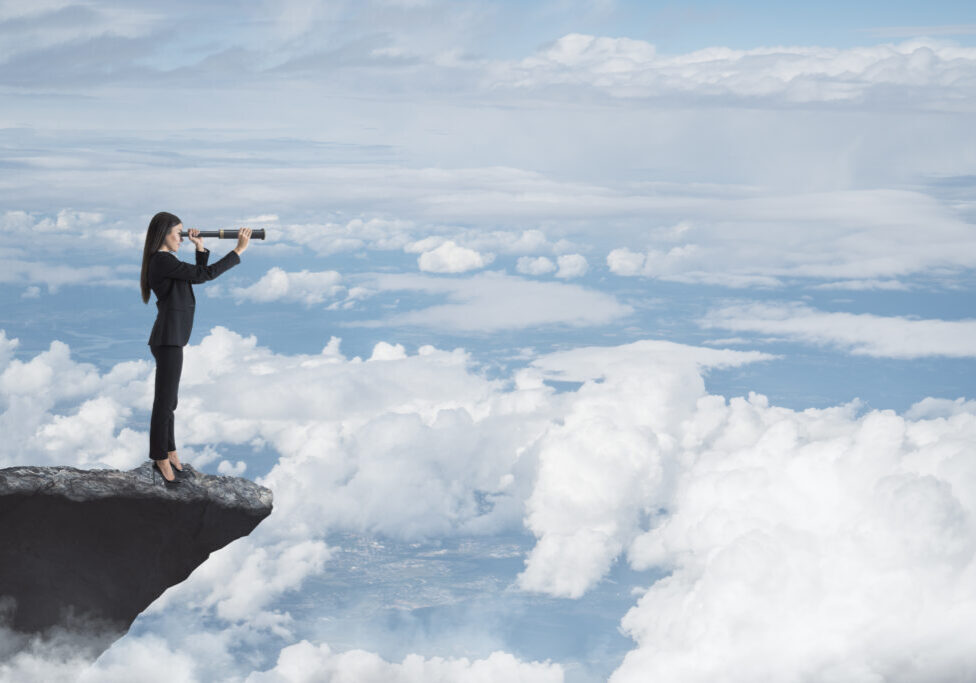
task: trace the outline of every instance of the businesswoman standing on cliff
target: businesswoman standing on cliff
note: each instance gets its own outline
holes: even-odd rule
[[[212,265],[208,265],[209,252],[204,246],[197,229],[188,230],[189,239],[196,247],[196,264],[191,265],[178,259],[176,255],[182,242],[183,223],[173,214],[160,212],[153,217],[147,229],[141,272],[141,289],[143,302],[148,304],[151,290],[156,295],[158,312],[148,343],[156,360],[155,392],[150,425],[149,454],[154,466],[168,483],[176,481],[176,471],[183,471],[176,450],[174,428],[174,416],[183,361],[183,348],[189,341],[194,318],[195,300],[192,286],[214,279],[240,262],[240,255],[248,248],[252,230],[245,228],[240,230],[237,245],[232,251]]]

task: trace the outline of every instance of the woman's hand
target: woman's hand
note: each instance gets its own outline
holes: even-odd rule
[[[196,246],[196,251],[207,251],[203,245],[203,239],[199,235],[200,232],[199,229],[188,229],[188,237],[191,242]]]
[[[240,228],[238,238],[238,243],[234,250],[239,256],[248,248],[250,239],[252,232],[251,228]]]

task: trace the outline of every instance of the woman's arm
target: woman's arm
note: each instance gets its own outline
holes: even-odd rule
[[[230,268],[240,263],[240,257],[236,251],[232,251],[212,265],[191,265],[180,260],[173,254],[169,252],[159,252],[154,255],[150,264],[151,272],[151,279],[162,278],[169,278],[188,281],[192,284],[199,284],[214,279]]]
[[[233,250],[212,265],[206,265],[206,258],[210,252],[198,253],[198,265],[191,265],[180,260],[173,254],[169,252],[159,252],[153,256],[150,266],[151,272],[150,279],[161,278],[169,278],[189,281],[192,284],[199,284],[214,279],[227,270],[240,263],[240,254],[248,248],[252,229],[244,228],[239,231],[238,244]]]

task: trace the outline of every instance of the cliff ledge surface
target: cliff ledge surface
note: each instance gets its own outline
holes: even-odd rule
[[[243,478],[206,475],[187,466],[179,487],[166,487],[148,463],[129,471],[24,466],[0,469],[0,621],[15,633],[33,636],[57,632],[62,637],[76,631],[89,642],[93,657],[126,632],[135,618],[168,588],[186,579],[212,552],[249,533],[272,511],[272,492]]]

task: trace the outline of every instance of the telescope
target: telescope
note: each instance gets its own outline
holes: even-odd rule
[[[225,230],[200,231],[198,236],[202,238],[206,237],[224,239],[238,239],[239,233],[239,229],[229,229]],[[265,240],[265,229],[256,229],[252,230],[251,239]],[[189,237],[188,231],[183,231],[179,234],[183,237]]]

